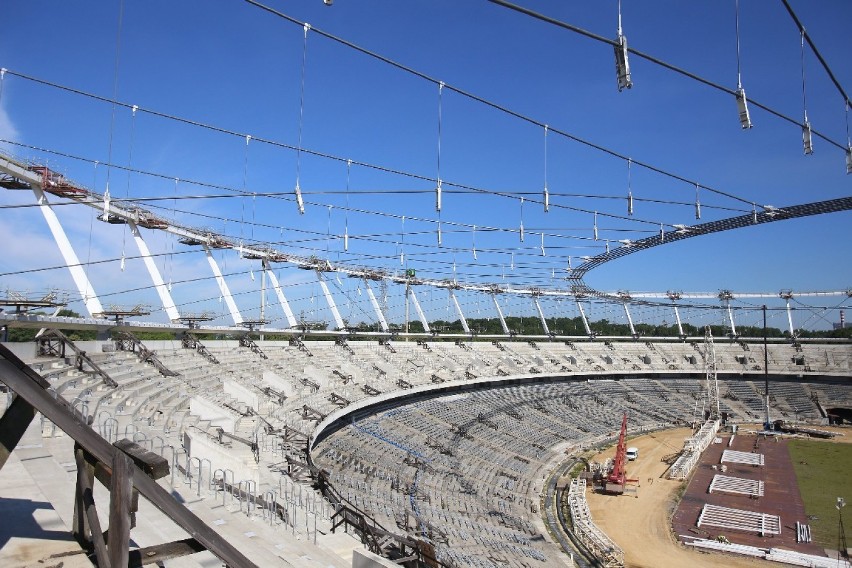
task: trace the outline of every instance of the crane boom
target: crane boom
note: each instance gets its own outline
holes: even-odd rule
[[[625,440],[627,427],[627,412],[623,417],[621,428],[612,470],[607,477],[607,490],[615,492],[622,493],[626,481],[625,464],[626,444]],[[621,487],[616,492],[616,488],[610,488],[611,485],[616,485]]]

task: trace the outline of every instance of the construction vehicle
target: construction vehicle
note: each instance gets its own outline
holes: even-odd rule
[[[627,427],[627,412],[623,417],[620,433],[612,468],[609,473],[604,479],[603,487],[605,492],[619,495],[625,493],[625,486],[629,483],[635,483],[639,480],[633,479],[627,479],[625,465],[627,460],[626,455],[627,451],[625,442]]]

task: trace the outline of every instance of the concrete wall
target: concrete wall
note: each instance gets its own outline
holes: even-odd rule
[[[225,393],[230,395],[239,401],[255,410],[257,410],[259,406],[259,401],[258,392],[232,380],[225,380],[223,383],[223,389]]]
[[[215,403],[200,397],[192,397],[190,401],[190,412],[198,416],[203,420],[209,420],[211,425],[220,427],[225,431],[229,433],[233,433],[235,428],[236,418]]]
[[[278,392],[284,393],[288,397],[295,395],[295,390],[290,382],[274,372],[270,371],[264,371],[262,376],[263,382]]]
[[[234,481],[252,480],[259,484],[259,469],[253,458],[246,460],[239,456],[246,456],[249,451],[246,446],[246,452],[236,451],[234,445],[240,442],[232,442],[231,447],[223,446],[200,432],[185,432],[184,437],[184,444],[188,455],[192,458],[206,459],[210,461],[213,472],[217,469],[231,469],[234,473]],[[205,482],[208,474],[206,464],[202,472]]]
[[[27,363],[31,363],[35,361],[36,347],[34,342],[5,342],[2,344],[23,361]]]

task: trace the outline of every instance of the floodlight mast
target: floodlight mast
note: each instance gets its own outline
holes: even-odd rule
[[[765,401],[765,419],[764,428],[768,431],[770,428],[770,415],[769,404],[770,400],[769,387],[768,360],[768,348],[767,325],[767,306],[762,304],[763,320],[763,331],[764,353]]]
[[[707,400],[708,415],[704,418],[711,420],[719,420],[721,416],[717,375],[716,359],[712,333],[710,326],[705,326],[705,388]]]

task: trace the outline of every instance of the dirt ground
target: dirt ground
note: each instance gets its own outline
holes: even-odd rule
[[[636,496],[615,496],[596,494],[588,489],[587,498],[591,512],[596,524],[615,542],[621,547],[625,555],[625,565],[629,568],[714,568],[722,566],[729,568],[751,568],[771,565],[763,560],[717,554],[710,554],[688,549],[678,544],[671,535],[670,518],[673,501],[681,482],[661,478],[668,466],[660,460],[664,456],[679,451],[683,445],[683,440],[691,434],[687,428],[654,433],[630,440],[628,446],[639,448],[639,459],[628,463],[627,469],[628,477],[639,479],[639,487]],[[614,455],[614,448],[593,458],[597,462]]]

